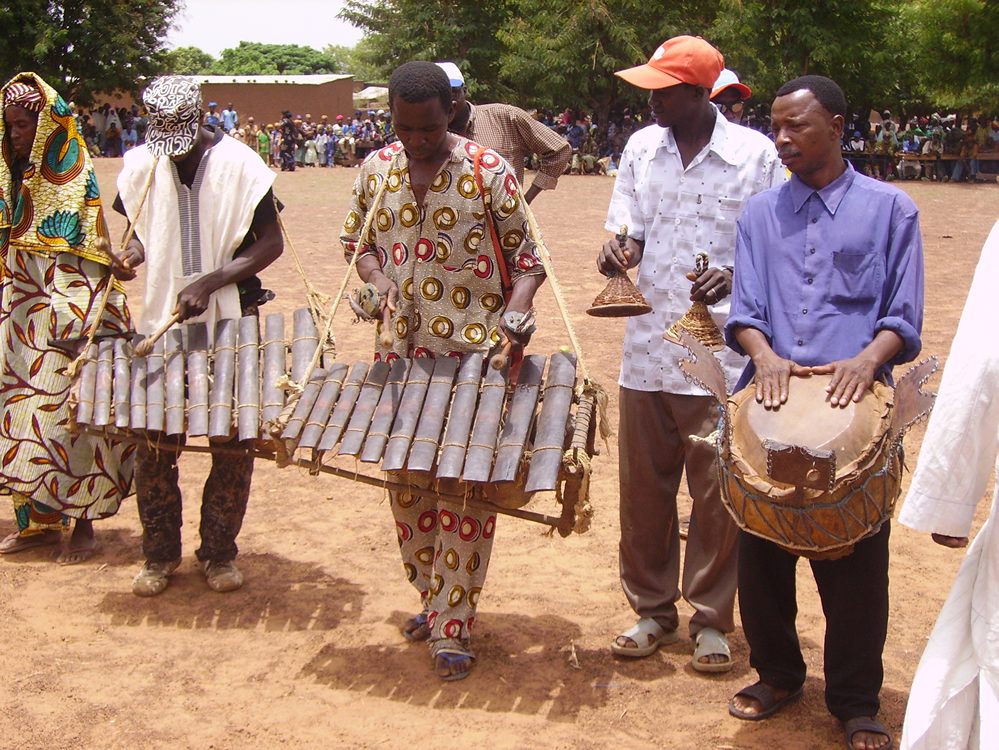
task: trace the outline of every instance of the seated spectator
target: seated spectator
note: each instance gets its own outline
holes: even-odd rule
[[[949,181],[950,179],[948,164],[941,158],[944,152],[943,142],[940,131],[936,131],[928,138],[923,142],[921,154],[924,156],[930,157],[935,156],[937,160],[931,165],[924,164],[925,178],[934,181]]]

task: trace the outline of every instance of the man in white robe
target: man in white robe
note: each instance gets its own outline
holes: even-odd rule
[[[993,330],[995,283],[999,276],[999,222],[986,240],[947,364],[908,495],[898,520],[913,529],[931,532],[935,542],[951,547],[966,546],[976,510],[985,492],[999,445],[999,339]],[[991,513],[969,549],[925,649],[911,689],[901,744],[903,750],[967,750],[997,746],[999,735],[999,536],[995,531],[998,494],[993,496]]]
[[[147,263],[140,333],[151,334],[178,313],[181,322],[205,322],[211,337],[217,320],[255,313],[261,289],[247,290],[245,284],[282,254],[283,244],[272,189],[275,174],[245,145],[217,130],[202,125],[201,87],[191,78],[168,76],[154,80],[142,95],[150,120],[145,144],[127,153],[118,179],[119,199],[114,206],[135,223],[135,235],[123,252],[115,274],[124,281],[134,278],[137,264]],[[153,431],[136,449],[136,494],[143,531],[144,564],[131,589],[138,596],[154,596],[164,591],[181,558],[181,504],[177,464],[182,439]],[[249,496],[253,464],[250,441],[229,440],[224,454],[212,453],[212,468],[203,491],[200,529],[201,547],[195,552],[210,588],[221,593],[239,588],[244,578],[233,562],[238,552],[236,542]]]

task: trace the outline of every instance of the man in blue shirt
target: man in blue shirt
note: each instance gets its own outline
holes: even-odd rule
[[[229,102],[227,108],[222,113],[222,126],[227,134],[238,127],[238,114],[234,108],[233,103]]]
[[[738,387],[754,380],[757,400],[774,409],[787,401],[790,376],[831,373],[830,409],[858,400],[875,379],[890,382],[892,366],[913,360],[920,352],[923,303],[923,263],[918,211],[909,197],[898,189],[863,176],[842,159],[840,145],[846,111],[844,94],[834,82],[821,76],[803,76],[781,87],[772,107],[772,128],[780,158],[793,175],[790,182],[751,198],[738,222],[732,305],[725,333],[730,347],[751,357]],[[848,741],[856,750],[879,750],[892,740],[876,718],[883,675],[882,653],[887,631],[889,521],[877,533],[857,543],[852,553],[840,559],[810,561],[826,617],[825,666],[827,708],[843,722]],[[744,630],[760,680],[734,697],[729,710],[736,718],[762,720],[801,696],[806,671],[795,629],[795,567],[799,558],[769,541],[741,532],[739,559],[739,600]]]

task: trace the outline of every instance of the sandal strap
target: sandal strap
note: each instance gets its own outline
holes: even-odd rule
[[[761,682],[757,682],[739,691],[735,696],[738,697],[750,698],[756,700],[760,703],[761,707],[760,713],[763,713],[773,708],[778,702],[773,693]]]
[[[628,639],[640,646],[644,647],[648,645],[647,636],[652,635],[654,640],[658,640],[664,636],[666,631],[654,618],[641,618],[628,630],[618,635],[618,637],[623,637]],[[645,642],[640,642],[636,636],[645,636]]]
[[[880,734],[888,737],[890,742],[885,747],[891,747],[891,736],[886,727],[876,717],[862,716],[844,721],[844,731],[851,743],[855,734],[859,732],[866,732]]]

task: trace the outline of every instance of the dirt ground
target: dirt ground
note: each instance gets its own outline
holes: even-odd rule
[[[139,523],[133,502],[95,526],[104,550],[81,567],[58,567],[48,549],[0,559],[0,703],[0,748],[193,748],[238,749],[338,747],[639,748],[782,748],[788,750],[842,747],[840,728],[824,707],[822,668],[823,619],[808,565],[799,566],[799,630],[810,672],[803,701],[769,721],[754,725],[729,718],[725,707],[733,693],[754,680],[741,628],[731,637],[736,666],[729,674],[708,676],[692,671],[688,638],[642,661],[612,658],[609,642],[634,621],[617,579],[617,450],[613,438],[596,461],[591,497],[597,513],[589,534],[549,538],[540,525],[506,517],[501,521],[474,639],[479,663],[467,681],[444,685],[434,677],[426,646],[406,643],[398,628],[418,607],[417,597],[402,575],[390,511],[381,490],[258,461],[250,504],[239,542],[246,586],[225,596],[211,592],[194,566],[200,489],[209,465],[203,456],[185,455],[180,468],[188,504],[184,530],[184,562],[166,593],[150,600],[131,595],[130,582],[141,564]],[[570,176],[534,203],[585,350],[581,352],[596,379],[614,392],[624,323],[587,317],[583,311],[604,284],[593,268],[612,185],[610,178]],[[996,217],[997,186],[905,184],[921,211],[928,274],[924,353],[946,357],[983,240]],[[928,537],[895,524],[892,537],[892,601],[881,718],[898,737],[914,668],[964,553],[933,546]],[[277,175],[276,191],[288,206],[284,216],[305,269],[320,291],[334,292],[346,268],[337,240],[355,170],[339,168]],[[289,313],[304,304],[303,287],[288,250],[263,279],[279,296],[265,310]],[[374,332],[343,313],[336,330],[342,362],[369,360]],[[568,341],[547,288],[540,293],[541,327],[534,350],[548,355]],[[120,160],[100,160],[96,166],[106,205],[110,204]],[[907,441],[908,455],[916,457],[922,433],[918,429]],[[0,515],[0,536],[15,529],[11,513]],[[124,222],[112,215],[112,235],[120,238]],[[681,601],[682,633],[691,611]]]

